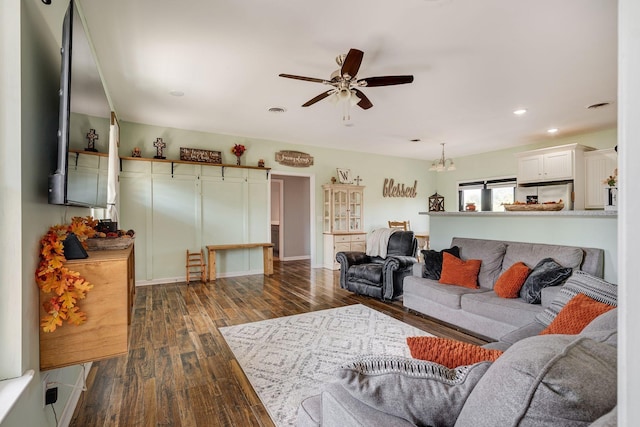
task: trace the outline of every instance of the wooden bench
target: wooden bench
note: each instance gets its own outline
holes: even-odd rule
[[[221,250],[226,250],[241,249],[263,247],[263,256],[264,274],[268,276],[273,275],[273,243],[244,243],[240,244],[209,245],[206,246],[208,253],[208,281],[216,281],[216,251]]]

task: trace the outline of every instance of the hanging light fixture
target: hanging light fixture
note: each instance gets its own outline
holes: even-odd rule
[[[350,108],[355,106],[359,103],[361,99],[356,94],[355,90],[349,88],[348,83],[333,90],[333,93],[329,96],[329,100],[332,104],[337,105],[342,103],[343,107],[343,121],[350,121]]]
[[[456,170],[453,160],[450,158],[445,159],[444,148],[445,143],[441,143],[442,147],[442,154],[440,159],[434,161],[428,171],[435,171],[439,172]]]

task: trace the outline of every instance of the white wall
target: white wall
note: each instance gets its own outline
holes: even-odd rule
[[[4,297],[0,300],[0,339],[3,343],[0,349],[0,365],[3,370],[2,377],[18,375],[31,368],[37,373],[29,386],[3,423],[3,427],[43,426],[54,425],[54,416],[50,408],[43,409],[42,394],[42,376],[39,370],[39,316],[38,289],[33,277],[38,262],[39,240],[51,225],[65,222],[73,215],[88,215],[86,209],[67,209],[47,204],[47,179],[56,146],[59,76],[59,48],[46,30],[39,8],[47,8],[40,1],[3,0],[0,15],[0,61],[2,65],[0,75],[1,110],[0,115],[0,233],[0,291]],[[74,383],[80,371],[78,366],[48,372],[59,382]],[[71,393],[69,388],[60,387],[56,410],[61,417]]]
[[[638,281],[638,261],[640,254],[640,193],[638,184],[640,180],[640,169],[638,163],[640,151],[640,74],[640,4],[637,0],[619,0],[619,81],[618,94],[619,116],[619,174],[620,178],[619,249],[620,292],[618,378],[619,426],[637,426],[640,422],[640,365],[637,361],[640,356],[640,341],[637,333],[640,322],[640,312],[637,307],[640,302],[640,287]]]
[[[431,248],[438,250],[450,247],[452,237],[462,237],[555,244],[573,246],[600,248],[604,250],[604,278],[613,283],[618,283],[618,249],[617,218],[613,216],[602,217],[564,216],[497,216],[468,213],[461,213],[450,216],[446,214],[431,216],[431,222],[433,229],[430,238]]]
[[[179,147],[198,148],[221,151],[223,163],[235,163],[235,158],[229,150],[236,143],[243,143],[247,148],[242,161],[243,165],[257,165],[258,159],[264,159],[267,167],[272,168],[271,175],[308,174],[315,178],[315,189],[313,193],[315,208],[315,223],[311,225],[315,232],[315,257],[311,264],[318,267],[322,265],[322,185],[330,182],[331,177],[337,177],[336,168],[350,168],[354,177],[359,176],[362,180],[361,185],[365,185],[364,202],[365,231],[380,227],[386,227],[389,219],[401,218],[410,220],[414,230],[421,231],[428,230],[427,217],[418,213],[427,209],[428,196],[434,193],[435,176],[427,172],[429,162],[418,160],[344,151],[330,150],[318,147],[304,146],[275,141],[225,135],[154,126],[121,121],[121,137],[120,156],[130,156],[133,147],[141,147],[143,157],[152,157],[156,154],[152,144],[159,136],[168,144],[165,154],[168,159],[179,159]],[[400,183],[412,183],[418,181],[418,196],[414,198],[386,198],[381,194],[385,178],[391,178]],[[281,150],[295,150],[308,153],[314,157],[314,165],[307,168],[300,168],[284,166],[275,162],[275,153]],[[129,228],[126,215],[122,215],[121,220],[123,228]],[[121,199],[121,206],[128,202]]]

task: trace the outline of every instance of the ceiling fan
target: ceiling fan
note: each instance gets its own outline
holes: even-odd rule
[[[363,57],[364,53],[357,49],[351,48],[346,56],[343,54],[336,57],[336,61],[340,68],[332,73],[329,80],[286,74],[279,74],[280,77],[302,80],[320,83],[333,86],[333,88],[327,91],[322,93],[303,104],[302,107],[307,107],[330,96],[330,100],[336,103],[342,100],[346,101],[345,105],[350,106],[357,105],[365,110],[370,108],[374,105],[358,87],[373,87],[394,85],[411,83],[414,79],[412,75],[383,76],[358,79],[357,76]]]

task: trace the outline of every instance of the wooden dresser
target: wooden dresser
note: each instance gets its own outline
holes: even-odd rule
[[[87,316],[86,322],[80,326],[64,323],[52,333],[45,333],[40,328],[40,369],[45,370],[78,364],[126,354],[128,350],[128,337],[135,291],[135,265],[133,245],[126,249],[114,250],[88,251],[89,257],[85,259],[66,261],[65,266],[79,273],[94,286],[87,294],[86,298],[78,301],[78,306]],[[46,314],[42,307],[45,297],[40,291],[40,309],[41,317]]]

